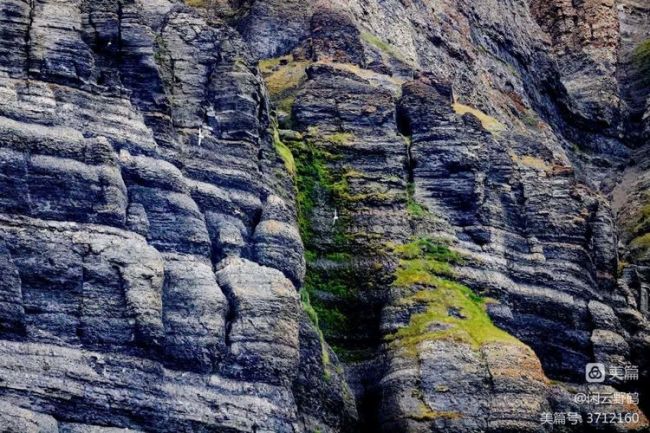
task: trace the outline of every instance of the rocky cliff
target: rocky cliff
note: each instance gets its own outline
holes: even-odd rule
[[[650,3],[646,0],[318,0],[0,0],[0,433],[225,432],[384,432],[535,432],[646,431],[650,378],[648,303],[650,284],[650,103]],[[584,369],[587,362],[639,367],[639,380],[585,384]],[[574,399],[580,393],[640,392],[639,401],[614,401],[602,406]],[[633,422],[591,422],[592,412],[638,413]],[[576,413],[580,422],[551,425],[542,421],[544,413]]]

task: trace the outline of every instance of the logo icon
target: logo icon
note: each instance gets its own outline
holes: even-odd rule
[[[585,370],[585,378],[588,383],[600,383],[604,382],[606,377],[605,368],[604,364],[600,363],[587,363]]]

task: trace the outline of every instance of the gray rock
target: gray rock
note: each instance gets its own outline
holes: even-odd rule
[[[574,392],[626,390],[644,392],[648,387],[650,256],[647,239],[649,103],[643,48],[650,35],[648,6],[642,1],[405,1],[209,0],[196,9],[178,0],[3,0],[0,9],[0,431],[9,433],[226,432],[543,432],[538,417],[546,411],[588,413],[595,406],[573,402]],[[467,305],[454,305],[432,314],[426,299],[442,288],[460,290],[476,308],[485,308],[483,335],[445,333],[472,317]],[[639,365],[639,383],[587,387],[583,382],[586,362]],[[396,269],[404,270],[404,253],[395,247],[420,239],[430,243],[440,262],[396,283]],[[256,61],[286,55],[271,62],[282,94],[281,107],[273,107]],[[276,131],[294,154],[296,173],[284,148],[275,142]],[[394,342],[400,332],[417,334],[407,345]],[[556,431],[582,432],[588,427],[566,425]],[[281,132],[272,112],[284,111]],[[629,430],[648,428],[645,417]]]
[[[299,359],[298,321],[299,317],[299,296],[292,283],[279,272],[241,258],[228,258],[221,262],[220,268],[216,274],[218,282],[228,297],[230,305],[226,342],[229,352],[245,377],[251,377],[273,382],[293,375]]]
[[[0,430],[10,432],[164,432],[217,431],[302,432],[306,426],[296,400],[323,377],[308,375],[294,396],[293,383],[301,368],[312,370],[324,343],[313,338],[311,322],[301,324],[297,289],[285,274],[300,283],[305,272],[294,203],[282,204],[278,196],[292,200],[291,182],[279,182],[270,173],[285,171],[273,148],[265,89],[251,55],[238,33],[224,22],[175,1],[129,2],[48,1],[11,1],[0,3],[0,188],[8,194],[0,194],[0,379]],[[344,393],[343,379],[338,386],[310,401],[317,405],[332,399],[332,406],[353,413],[353,403]],[[326,428],[342,425],[343,414],[333,409],[323,416],[312,410],[308,421]],[[304,362],[300,360],[301,338],[309,341]],[[353,424],[354,415],[346,414],[347,424]]]

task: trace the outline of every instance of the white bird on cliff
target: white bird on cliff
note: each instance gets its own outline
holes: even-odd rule
[[[202,124],[199,129],[198,136],[198,145],[200,148],[202,141],[202,140],[204,137],[202,130]]]
[[[333,220],[333,224],[337,224],[336,223],[339,218],[337,209],[335,207],[334,211]]]

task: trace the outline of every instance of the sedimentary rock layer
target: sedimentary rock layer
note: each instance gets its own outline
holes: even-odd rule
[[[4,0],[0,2],[0,431],[64,433],[169,432],[542,432],[541,413],[578,412],[583,420],[560,431],[645,430],[650,341],[648,317],[648,246],[647,73],[650,69],[650,3],[635,1],[316,1]],[[575,392],[641,392],[641,404],[607,406],[608,410],[640,414],[635,424],[587,426],[587,414],[600,408],[572,400]],[[640,381],[584,385],[584,368],[588,362],[640,366]]]

